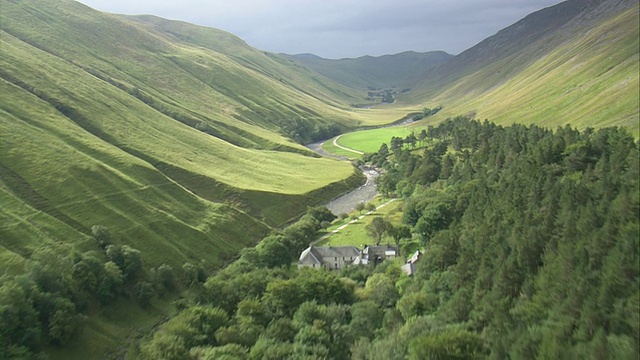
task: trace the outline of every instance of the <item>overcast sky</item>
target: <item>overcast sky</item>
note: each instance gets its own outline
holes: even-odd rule
[[[558,0],[218,0],[80,0],[80,2],[102,11],[124,14],[151,14],[170,19],[181,20],[228,31],[240,37],[250,45],[262,50],[292,54],[311,53],[327,58],[335,58],[390,54],[411,50],[420,51],[442,50],[452,54],[457,54],[536,10],[562,2]]]

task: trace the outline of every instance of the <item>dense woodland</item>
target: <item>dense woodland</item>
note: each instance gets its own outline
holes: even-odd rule
[[[639,232],[638,143],[622,128],[587,129],[582,132],[566,127],[551,131],[535,126],[513,125],[505,128],[486,122],[482,123],[459,118],[429,129],[425,140],[434,144],[429,150],[413,151],[405,146],[392,147],[392,156],[377,154],[370,158],[389,170],[380,180],[381,190],[408,198],[402,218],[426,247],[419,272],[398,303],[411,302],[411,316],[441,328],[426,332],[424,344],[430,344],[446,327],[457,326],[479,337],[491,358],[638,358],[639,296],[638,268]]]
[[[178,303],[179,312],[140,342],[137,351],[143,359],[407,359],[542,358],[638,359],[639,332],[639,144],[622,128],[577,131],[567,126],[553,131],[535,126],[514,125],[507,127],[458,117],[405,139],[395,138],[376,153],[366,155],[364,160],[386,169],[378,184],[384,194],[405,198],[402,221],[425,249],[414,278],[400,272],[401,261],[384,263],[375,267],[349,267],[341,273],[314,269],[298,270],[291,266],[305,246],[334,215],[322,208],[315,208],[291,226],[262,240],[255,248],[246,249],[235,263],[207,278],[193,263],[178,270],[162,268],[143,274],[135,248],[112,246],[106,228],[94,228],[94,237],[104,251],[100,253],[75,254],[67,259],[48,253],[36,254],[26,275],[2,281],[0,289],[0,346],[15,356],[36,354],[45,344],[63,344],[72,337],[88,307],[97,302],[107,306],[116,297],[134,297],[143,305],[166,292],[182,291],[185,295]]]

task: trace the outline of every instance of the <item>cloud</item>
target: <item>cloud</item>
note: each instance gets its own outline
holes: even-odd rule
[[[241,37],[251,45],[264,50],[275,52],[298,53],[308,52],[331,58],[379,55],[410,50],[419,51],[443,50],[452,53],[459,53],[532,12],[560,2],[555,0],[403,0],[396,2],[377,0],[230,0],[221,1],[191,0],[176,1],[160,0],[80,0],[86,4],[104,11],[129,14],[151,14],[217,28],[231,32]]]

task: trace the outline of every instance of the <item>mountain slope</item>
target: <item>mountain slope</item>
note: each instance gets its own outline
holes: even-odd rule
[[[180,107],[186,107],[199,113],[192,122],[203,121],[217,135],[226,136],[229,141],[242,142],[243,135],[233,136],[234,132],[248,131],[250,135],[265,138],[270,141],[285,142],[283,138],[273,139],[262,130],[249,125],[257,125],[272,131],[297,125],[292,119],[302,120],[305,125],[329,124],[324,115],[335,119],[334,126],[349,125],[349,115],[333,105],[340,103],[352,96],[324,91],[332,106],[326,102],[285,84],[285,80],[245,66],[226,54],[227,50],[255,57],[255,63],[273,65],[274,61],[269,56],[250,48],[239,39],[230,34],[225,34],[221,41],[209,41],[209,46],[217,46],[223,50],[214,50],[200,45],[182,41],[175,36],[121,16],[100,13],[75,2],[64,1],[60,3],[39,2],[16,5],[9,3],[3,6],[4,18],[2,30],[40,49],[70,61],[96,76],[128,91],[139,90],[134,95],[165,112],[186,118],[195,117]],[[298,71],[296,82],[313,84],[310,75]],[[174,26],[189,29],[199,27],[179,24]],[[306,134],[301,134],[301,140],[305,140]],[[285,73],[291,69],[279,69]],[[214,101],[216,106],[209,106]]]
[[[64,243],[87,249],[96,247],[88,238],[92,226],[100,223],[111,230],[118,244],[128,244],[142,251],[144,262],[153,267],[165,262],[178,269],[185,261],[206,260],[207,266],[217,266],[264,235],[266,231],[299,215],[306,207],[327,200],[360,182],[361,177],[350,164],[320,158],[282,135],[296,137],[300,142],[354,125],[349,113],[339,106],[350,96],[320,89],[316,98],[267,74],[265,69],[289,70],[268,56],[244,46],[245,52],[264,62],[261,72],[245,65],[220,51],[180,41],[136,21],[98,12],[73,1],[2,2],[0,91],[0,196],[12,206],[2,206],[1,246],[0,256],[18,272],[23,260],[40,247],[50,244],[61,249]],[[290,79],[302,82],[307,74],[300,70],[291,73]],[[305,85],[310,94],[316,85]]]
[[[353,59],[349,58],[343,59],[326,59],[309,54],[291,55],[285,56],[300,63],[307,67],[316,71],[339,83],[352,87],[363,89],[391,88],[395,87],[402,88],[412,80],[423,75],[427,70],[447,61],[453,56],[441,51],[436,51],[421,53],[408,51],[402,53],[377,57],[365,56]]]
[[[125,17],[139,22],[152,29],[170,37],[174,37],[182,42],[197,45],[224,54],[245,67],[285,84],[339,108],[345,108],[345,104],[359,99],[362,95],[351,88],[322,77],[306,68],[298,66],[277,55],[258,51],[252,48],[239,38],[229,33],[215,29],[178,21],[173,21],[149,15],[141,15],[143,16]]]
[[[445,107],[435,119],[470,113],[481,119],[487,118],[498,123],[532,123],[553,127],[568,124],[582,128],[615,125],[627,126],[638,138],[638,2],[613,0],[603,1],[571,0],[530,15],[433,70],[414,87],[415,91],[407,95],[406,101],[423,101],[434,106],[440,104]]]

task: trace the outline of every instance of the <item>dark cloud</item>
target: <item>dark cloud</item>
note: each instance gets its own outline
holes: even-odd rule
[[[274,52],[299,53],[313,53],[327,58],[354,57],[364,55],[380,55],[410,50],[419,51],[442,50],[455,54],[464,50],[532,12],[560,2],[555,0],[402,0],[397,2],[376,0],[304,0],[214,0],[183,0],[178,2],[173,0],[80,0],[85,4],[104,11],[129,14],[151,14],[172,19],[177,19],[232,32],[257,48]]]

